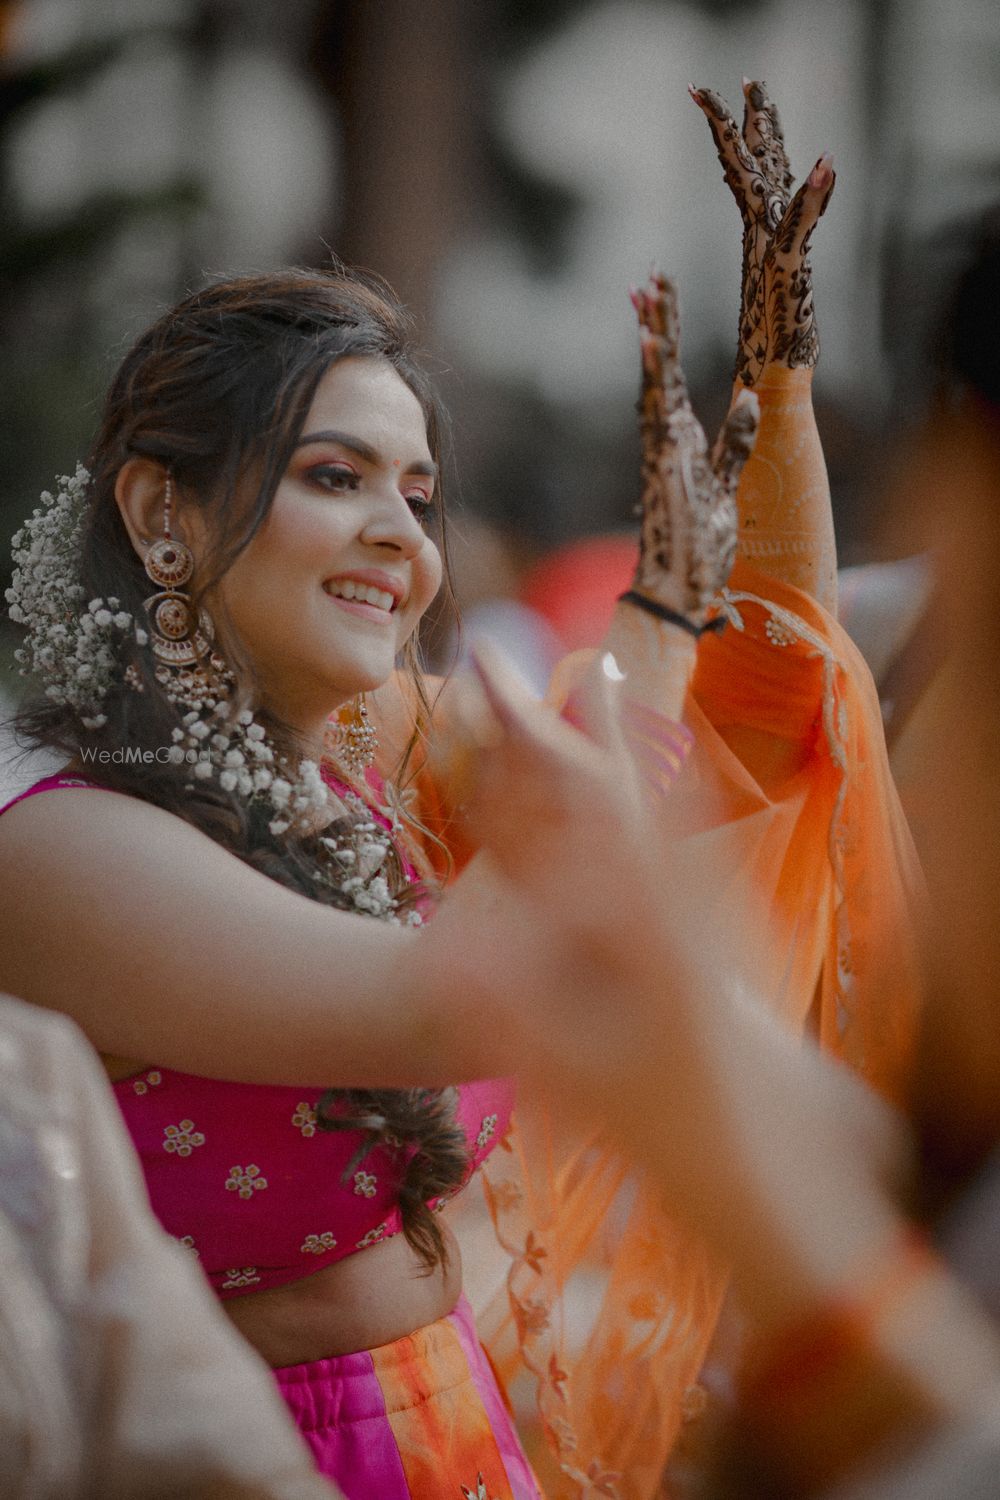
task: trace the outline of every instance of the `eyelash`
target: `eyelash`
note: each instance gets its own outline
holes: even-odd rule
[[[324,488],[332,492],[356,492],[360,483],[360,477],[354,470],[343,465],[317,465],[310,470],[310,477]]]
[[[435,510],[435,502],[421,492],[416,492],[405,497],[412,513],[421,525],[427,524],[433,517]]]
[[[317,466],[310,470],[311,477],[324,488],[333,493],[355,493],[360,485],[360,476],[352,469],[346,466],[326,464]],[[426,524],[432,517],[435,510],[435,502],[421,491],[416,491],[404,497],[416,519],[422,524]]]

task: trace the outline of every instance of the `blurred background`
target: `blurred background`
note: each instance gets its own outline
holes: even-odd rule
[[[544,593],[550,551],[596,533],[612,539],[576,554],[575,589],[622,566],[614,534],[628,527],[638,487],[636,339],[626,289],[656,261],[680,282],[688,379],[698,411],[711,433],[727,403],[739,290],[740,226],[703,120],[685,92],[688,81],[716,88],[737,105],[742,73],[766,79],[780,106],[798,178],[829,148],[839,169],[837,195],[816,237],[814,259],[823,354],[816,401],[834,487],[842,560],[850,565],[906,554],[906,532],[884,522],[893,446],[927,389],[923,344],[957,241],[944,227],[1000,196],[1000,8],[987,0],[646,0],[8,0],[0,5],[0,304],[5,344],[0,370],[0,575],[10,567],[7,540],[42,488],[86,452],[102,390],[121,353],[143,324],[208,274],[323,262],[329,251],[382,272],[409,303],[453,420],[452,535],[458,595],[471,608]],[[919,594],[919,569],[904,576]]]

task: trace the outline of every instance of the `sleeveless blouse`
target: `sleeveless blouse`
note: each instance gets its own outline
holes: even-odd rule
[[[336,1080],[320,1080],[292,1087],[222,1081],[166,1068],[148,1067],[113,1084],[113,1091],[140,1160],[152,1206],[163,1227],[195,1255],[220,1298],[286,1284],[392,1236],[402,1229],[396,1193],[413,1147],[380,1142],[355,1160],[366,1139],[359,1131],[325,1131],[317,1118],[317,1103]],[[514,1092],[512,1079],[468,1083],[457,1087],[456,1117],[466,1136],[470,1177],[509,1129]],[[51,776],[35,784],[0,811],[30,796],[67,787],[107,790],[79,777]],[[371,813],[388,831],[389,821],[374,808]],[[431,1200],[431,1208],[444,1207],[443,1200]]]

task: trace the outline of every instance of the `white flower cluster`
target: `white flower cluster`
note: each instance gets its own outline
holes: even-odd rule
[[[183,715],[181,726],[174,729],[167,759],[178,767],[187,765],[194,781],[216,780],[221,790],[267,806],[273,813],[268,825],[272,835],[279,837],[289,831],[308,833],[329,821],[330,792],[317,763],[307,759],[300,760],[294,773],[278,761],[264,728],[246,708],[234,715],[226,698],[207,697]],[[354,818],[347,832],[319,838],[325,864],[316,871],[316,881],[338,889],[348,895],[357,910],[393,921],[396,904],[385,879],[379,872],[391,847],[388,835],[375,823],[359,798],[347,797]]]
[[[120,642],[129,632],[138,645],[145,645],[147,636],[116,598],[94,599],[82,608],[85,593],[78,571],[87,487],[91,476],[79,463],[74,475],[60,478],[56,494],[43,492],[40,504],[12,539],[14,570],[12,586],[5,592],[11,620],[28,628],[26,638],[14,655],[22,675],[38,675],[46,680],[46,696],[77,711],[85,728],[97,729],[107,721],[100,707],[119,669]]]
[[[175,728],[167,759],[178,766],[189,765],[194,780],[216,779],[222,790],[269,806],[275,815],[269,821],[269,830],[276,838],[289,831],[308,833],[329,821],[330,791],[316,762],[306,759],[299,761],[294,775],[284,764],[279,765],[265,730],[247,709],[232,717],[228,701],[208,699],[184,715],[181,727]],[[392,846],[390,836],[373,820],[361,799],[348,792],[342,799],[351,817],[348,826],[318,840],[325,857],[315,876],[317,882],[342,891],[357,911],[395,922],[397,904],[382,869]]]
[[[350,898],[356,910],[384,920],[399,921],[396,911],[397,904],[382,869],[392,848],[391,836],[378,824],[370,819],[370,813],[360,798],[349,792],[343,799],[354,819],[347,832],[338,831],[335,837],[323,837],[320,841],[338,872],[337,887]],[[419,913],[407,913],[406,925],[419,925]]]

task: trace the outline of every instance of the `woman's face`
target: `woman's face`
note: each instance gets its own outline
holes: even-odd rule
[[[417,398],[391,365],[377,358],[348,357],[331,366],[320,381],[297,446],[262,527],[219,584],[226,614],[254,663],[266,704],[287,722],[311,733],[338,704],[387,681],[399,652],[437,592],[443,574],[439,550],[424,530],[434,506],[436,470],[429,451],[424,414]]]

